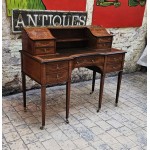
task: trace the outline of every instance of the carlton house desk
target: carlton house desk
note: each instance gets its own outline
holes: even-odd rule
[[[98,108],[97,113],[100,110],[102,101],[103,91],[104,85],[104,81],[106,73],[118,72],[118,79],[115,104],[117,105],[118,101],[121,81],[123,69],[125,55],[125,51],[112,48],[112,42],[113,36],[108,33],[105,28],[97,26],[85,26],[81,27],[27,27],[23,29],[22,34],[22,44],[21,57],[22,77],[23,99],[23,104],[26,111],[26,75],[37,82],[41,85],[41,103],[42,123],[41,130],[45,125],[45,120],[46,98],[46,86],[51,84],[66,83],[66,123],[69,123],[68,119],[69,117],[70,92],[71,80],[71,73],[74,68],[85,67],[93,71],[92,92],[94,91],[95,80],[96,72],[101,73],[100,82],[100,86],[98,104]]]

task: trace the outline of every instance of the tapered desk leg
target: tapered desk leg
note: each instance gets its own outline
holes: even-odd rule
[[[41,106],[42,112],[42,127],[41,125],[40,129],[44,129],[45,123],[45,111],[46,107],[45,109],[46,105],[45,107],[46,95],[46,87],[47,86],[43,85],[41,87],[41,102],[42,108]]]
[[[23,102],[24,110],[26,113],[26,76],[24,72],[22,72],[22,84],[23,98]]]
[[[69,112],[70,102],[70,86],[71,82],[70,81],[66,83],[66,123],[69,123],[69,119],[68,121],[69,116]]]
[[[95,84],[96,71],[93,71],[93,75],[92,84],[92,90],[90,94],[92,94],[94,92]]]
[[[115,105],[117,106],[118,105],[118,101],[120,89],[122,76],[123,71],[121,71],[118,73],[118,77],[117,88],[116,96]]]
[[[105,74],[102,73],[101,75],[100,86],[99,99],[98,110],[97,111],[98,113],[101,108],[101,104],[102,102],[103,92],[104,84]]]

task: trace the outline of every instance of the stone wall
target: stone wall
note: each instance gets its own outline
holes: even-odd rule
[[[3,81],[2,83],[3,87],[3,95],[9,94],[21,91],[21,83],[20,60],[20,56],[19,49],[20,51],[22,47],[21,40],[21,35],[19,34],[13,34],[11,28],[11,18],[6,16],[6,4],[5,0],[2,0],[2,9],[3,7],[2,16],[2,36],[3,34],[2,43],[2,63],[3,63],[2,67],[3,73],[2,71]],[[143,24],[141,27],[137,28],[118,28],[108,29],[108,31],[113,33],[114,35],[113,43],[113,47],[125,50],[127,51],[125,62],[124,72],[127,73],[137,71],[138,67],[136,63],[140,56],[145,46],[146,42],[145,37],[146,39],[147,30],[146,23],[147,25],[146,12],[145,10],[144,21],[143,19]],[[80,69],[75,69],[72,74],[72,81],[75,82],[92,79],[91,78],[92,76],[92,72],[88,70],[83,68],[78,68]],[[91,23],[93,4],[94,0],[87,0],[87,4],[86,8],[88,13],[88,20],[87,24],[90,25]],[[36,88],[40,86],[35,82],[28,78],[27,79],[27,89]]]

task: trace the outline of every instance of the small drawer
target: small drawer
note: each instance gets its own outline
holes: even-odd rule
[[[101,57],[97,56],[91,56],[89,57],[84,57],[76,58],[75,61],[75,67],[81,67],[88,66],[99,65],[104,63],[104,58],[102,55]]]
[[[49,84],[59,83],[67,81],[68,77],[68,71],[62,71],[60,72],[53,73],[51,74],[47,74],[46,77],[46,83]]]
[[[122,70],[122,63],[120,62],[121,63],[111,64],[107,64],[106,67],[106,71],[107,73],[112,72],[118,71]]]
[[[111,48],[112,44],[113,43],[98,43],[97,46],[97,48],[102,49],[104,49]]]
[[[35,47],[50,47],[54,46],[54,41],[48,40],[50,41],[36,41],[35,43]]]
[[[98,40],[98,43],[108,42],[112,42],[112,37],[101,37],[99,38],[98,38],[97,42]]]
[[[35,48],[35,53],[36,55],[47,54],[53,54],[54,52],[54,47],[42,47],[44,48],[40,47],[42,48]]]
[[[121,54],[117,54],[113,55],[109,55],[107,58],[107,62],[110,63],[108,62],[114,63],[123,61],[123,55]]]
[[[60,62],[55,62],[47,63],[46,66],[46,74],[50,74],[54,72],[57,72],[63,70],[68,70],[68,61],[58,61]]]

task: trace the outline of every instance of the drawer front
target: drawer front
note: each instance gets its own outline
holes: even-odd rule
[[[116,54],[114,55],[109,55],[107,58],[107,62],[110,63],[108,62],[112,63],[115,63],[123,61],[123,55],[121,54]]]
[[[54,72],[57,72],[63,70],[68,70],[68,65],[69,65],[68,61],[58,61],[60,62],[55,62],[47,63],[46,66],[46,74],[50,74]]]
[[[106,71],[107,73],[112,72],[118,71],[122,70],[122,63],[120,62],[121,63],[111,64],[107,64],[106,67]]]
[[[103,56],[99,57],[101,56],[91,56],[89,57],[84,57],[76,58],[75,61],[75,67],[83,67],[87,66],[100,65],[104,63],[104,57]]]
[[[98,43],[97,46],[97,48],[102,49],[104,49],[111,48],[112,44],[113,43]]]
[[[107,42],[112,42],[112,37],[102,37],[98,38],[98,43]]]
[[[35,53],[36,55],[49,54],[53,54],[54,52],[54,47],[44,47],[46,48],[42,47],[44,48],[40,47],[42,48],[35,48]]]
[[[50,47],[54,46],[54,41],[48,40],[50,41],[36,41],[35,43],[35,47]]]
[[[62,71],[60,72],[53,73],[51,74],[47,74],[46,77],[46,83],[48,84],[52,84],[64,82],[68,80],[68,71]]]

